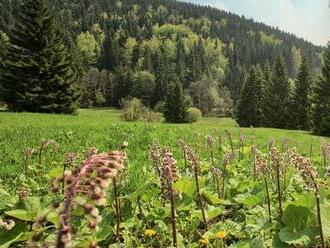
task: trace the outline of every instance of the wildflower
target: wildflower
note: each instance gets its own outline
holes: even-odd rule
[[[208,238],[206,237],[199,240],[199,241],[201,245],[207,245],[209,242]]]
[[[117,171],[121,171],[124,167],[124,163],[126,159],[126,153],[122,151],[112,151],[108,153],[103,153],[97,154],[95,148],[92,149],[89,149],[87,159],[81,163],[80,167],[72,171],[68,170],[65,171],[61,180],[65,182],[64,192],[65,200],[63,206],[63,210],[59,212],[60,222],[60,228],[57,239],[57,247],[69,247],[69,243],[73,240],[71,227],[70,226],[70,218],[71,212],[74,206],[79,205],[83,207],[86,213],[85,217],[88,225],[92,231],[98,231],[98,224],[103,220],[99,214],[99,210],[93,205],[103,206],[106,202],[105,193],[110,182],[117,173]],[[92,204],[86,203],[83,205],[76,201],[76,196],[84,196],[93,201]],[[91,247],[97,247],[96,244]]]
[[[207,143],[211,148],[213,144],[213,137],[210,135],[208,135],[207,138]]]
[[[15,225],[15,221],[11,220],[12,219],[7,220],[3,221],[5,220],[0,219],[0,229],[2,228],[8,231],[12,229]]]
[[[216,237],[220,239],[224,239],[227,235],[228,234],[224,231],[220,231],[216,233]]]
[[[73,163],[78,157],[79,156],[75,153],[71,152],[70,153],[66,153],[64,156],[64,161],[65,165],[67,165],[71,166]]]
[[[29,189],[23,186],[22,186],[18,188],[16,192],[20,199],[24,199],[28,197],[31,194]]]
[[[156,231],[152,229],[148,229],[146,230],[145,230],[144,234],[146,235],[144,236],[151,237],[152,237],[156,235]]]

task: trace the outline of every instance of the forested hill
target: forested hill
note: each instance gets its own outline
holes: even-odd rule
[[[210,7],[169,0],[124,0],[120,1],[104,0],[49,0],[53,5],[61,26],[71,33],[73,40],[77,42],[79,50],[83,52],[84,65],[95,68],[84,75],[87,81],[85,98],[90,101],[89,105],[116,105],[119,99],[128,95],[142,98],[145,103],[154,106],[163,99],[167,89],[167,82],[179,80],[190,96],[192,102],[206,113],[212,109],[214,103],[202,101],[200,95],[196,97],[195,92],[205,88],[210,89],[205,93],[218,98],[229,104],[228,95],[225,87],[229,88],[232,100],[236,101],[247,71],[255,64],[260,64],[261,68],[273,63],[278,55],[282,55],[287,66],[288,75],[292,78],[296,76],[302,55],[306,56],[309,63],[315,74],[319,72],[321,48],[295,36],[271,27],[240,16]],[[19,7],[20,0],[2,1],[0,3],[0,30],[9,33]],[[100,83],[90,86],[90,80],[95,77],[95,72],[97,77],[105,77],[112,82],[110,87]],[[99,75],[101,70],[105,70],[108,74]],[[89,89],[96,89],[91,97]],[[142,80],[150,85],[138,83]]]

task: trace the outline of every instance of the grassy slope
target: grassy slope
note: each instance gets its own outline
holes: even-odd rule
[[[149,148],[154,139],[158,139],[162,145],[175,146],[174,153],[178,156],[180,152],[177,146],[177,140],[181,138],[185,139],[194,144],[197,138],[196,132],[201,134],[198,138],[203,139],[208,134],[214,134],[216,129],[223,130],[228,128],[232,133],[235,140],[238,136],[238,129],[234,121],[230,119],[225,119],[205,118],[197,123],[191,124],[177,125],[157,123],[158,124],[132,123],[125,123],[120,120],[120,112],[116,110],[81,110],[78,115],[74,116],[21,113],[0,113],[0,172],[1,178],[14,177],[17,170],[22,166],[22,151],[28,147],[32,147],[37,148],[41,139],[53,139],[60,143],[59,151],[55,154],[55,158],[50,158],[49,153],[44,162],[46,167],[50,166],[52,160],[61,161],[65,153],[72,151],[82,153],[89,147],[93,146],[97,148],[101,151],[117,148],[120,143],[127,140],[129,144],[128,152],[132,168],[139,168],[148,163],[149,152]],[[256,134],[258,145],[262,148],[266,146],[269,138],[273,137],[277,139],[279,144],[282,137],[287,137],[291,145],[295,146],[302,152],[308,153],[311,141],[313,139],[315,150],[319,150],[319,142],[320,138],[311,136],[307,132],[260,128],[254,130]],[[252,129],[241,129],[249,138],[252,133]]]

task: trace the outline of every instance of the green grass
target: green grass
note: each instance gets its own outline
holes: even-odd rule
[[[147,123],[142,122],[134,123],[128,123],[121,121],[120,115],[120,111],[112,109],[95,109],[93,110],[80,110],[77,115],[56,115],[25,113],[16,113],[0,112],[0,171],[3,178],[14,177],[22,166],[22,152],[29,147],[38,148],[39,144],[42,139],[55,139],[60,145],[59,149],[55,156],[56,161],[61,161],[65,153],[71,151],[82,153],[89,147],[93,146],[97,148],[101,151],[117,148],[121,142],[126,141],[129,143],[128,152],[131,164],[139,167],[144,166],[148,163],[149,151],[150,146],[155,139],[158,139],[162,145],[171,146],[175,146],[174,153],[179,155],[180,151],[177,147],[177,142],[180,137],[194,144],[197,138],[196,133],[199,133],[199,139],[204,139],[207,134],[215,134],[216,129],[222,131],[225,129],[231,130],[234,140],[238,139],[239,129],[232,119],[225,118],[221,119],[213,118],[205,118],[194,124],[181,124],[181,125],[158,123]],[[266,146],[270,137],[274,137],[280,144],[282,137],[288,138],[290,145],[296,146],[298,150],[304,153],[309,153],[311,141],[313,140],[315,150],[319,150],[319,143],[320,137],[313,137],[307,132],[262,128],[253,129],[257,137],[257,142],[261,149]],[[248,128],[242,128],[241,131],[249,138],[252,133],[252,129]],[[52,166],[46,163],[45,167]]]

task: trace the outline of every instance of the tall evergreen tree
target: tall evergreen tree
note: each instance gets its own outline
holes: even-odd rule
[[[243,85],[240,98],[237,104],[236,117],[237,121],[240,126],[247,127],[253,126],[256,127],[260,126],[262,122],[262,110],[263,86],[263,80],[261,70],[259,67],[257,68],[253,66],[250,71],[250,72]]]
[[[269,127],[273,126],[272,125],[271,121],[268,117],[270,112],[272,111],[271,106],[269,103],[268,96],[271,95],[272,85],[272,68],[268,62],[267,61],[263,68],[263,72],[264,90],[264,97],[262,107],[263,115],[262,126]]]
[[[314,107],[313,118],[314,132],[320,135],[330,136],[330,41],[328,44],[324,57],[324,64],[322,68],[322,77],[321,75],[315,89]]]
[[[290,126],[288,122],[289,115],[289,111],[290,93],[291,89],[287,74],[285,68],[283,59],[280,55],[276,61],[273,70],[272,80],[269,83],[266,97],[265,97],[268,111],[264,113],[268,123],[269,123],[269,126],[277,128],[286,128]]]
[[[292,97],[290,107],[291,127],[295,129],[308,130],[310,129],[310,113],[311,109],[310,96],[310,89],[312,82],[307,61],[305,57],[303,57],[297,76],[295,88]]]
[[[169,86],[168,92],[165,99],[165,110],[164,114],[166,122],[171,123],[183,123],[187,122],[187,112],[188,104],[185,96],[183,90],[182,84],[177,80],[173,81]]]
[[[8,105],[9,109],[16,111],[47,112],[50,113],[72,113],[76,110],[78,97],[76,83],[75,85],[76,76],[70,51],[63,41],[63,33],[61,33],[56,25],[54,18],[50,12],[50,8],[46,0],[24,0],[22,5],[20,14],[10,35],[10,43],[1,82],[2,95],[4,100]]]

